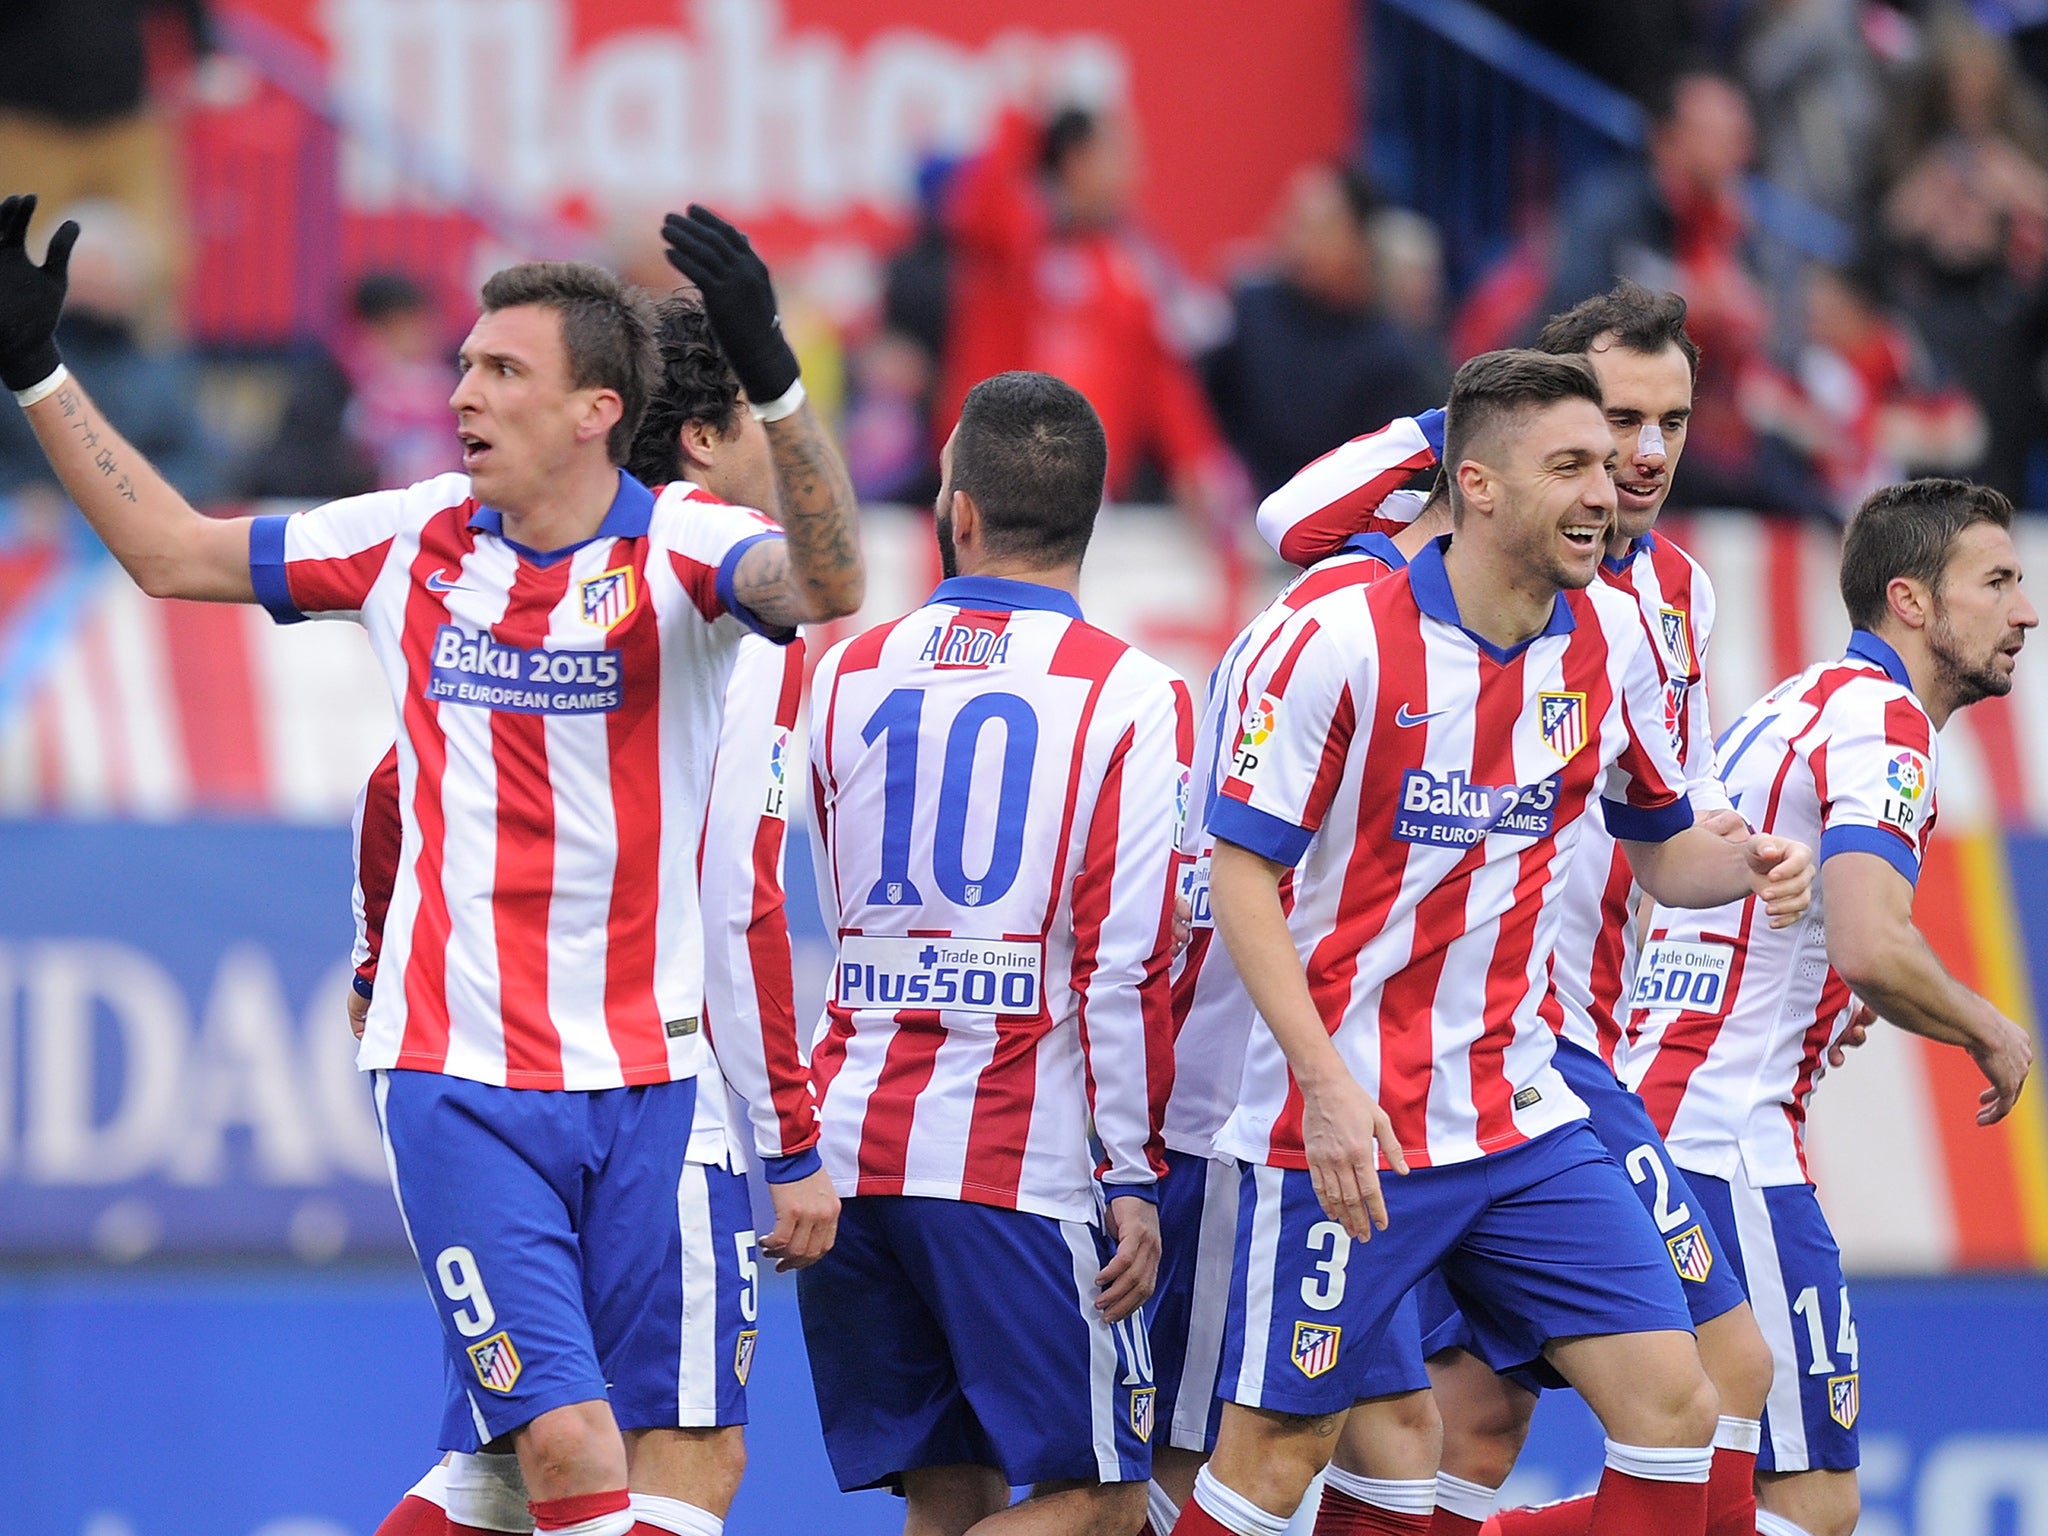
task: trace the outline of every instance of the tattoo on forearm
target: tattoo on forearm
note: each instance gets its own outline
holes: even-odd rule
[[[780,622],[795,622],[823,613],[844,612],[858,596],[863,570],[857,523],[857,501],[844,463],[815,414],[807,405],[788,419],[767,427],[787,547],[775,568],[776,586],[798,601],[805,612]],[[775,602],[762,581],[764,607],[751,606],[765,619]]]
[[[90,465],[104,477],[112,481],[115,492],[131,504],[138,500],[132,478],[122,467],[111,446],[103,444],[101,430],[84,411],[82,399],[75,390],[67,387],[59,391],[57,399],[60,412],[72,431],[87,450],[91,452]]]

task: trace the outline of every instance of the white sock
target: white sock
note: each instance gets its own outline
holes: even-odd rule
[[[632,1512],[639,1521],[679,1536],[723,1536],[724,1521],[703,1508],[672,1498],[635,1491],[632,1495]]]
[[[1415,1480],[1371,1478],[1346,1471],[1333,1463],[1326,1470],[1326,1484],[1360,1503],[1391,1512],[1409,1514],[1432,1514],[1436,1506],[1437,1486],[1435,1478]]]
[[[1158,1536],[1169,1536],[1179,1519],[1180,1508],[1157,1481],[1149,1481],[1147,1487],[1147,1517],[1152,1530]]]
[[[1725,1449],[1754,1454],[1760,1449],[1762,1427],[1760,1420],[1722,1415],[1718,1420],[1713,1445],[1717,1449]]]
[[[1760,1508],[1756,1511],[1756,1529],[1760,1536],[1808,1536],[1807,1532],[1790,1521]]]
[[[1198,1474],[1193,1494],[1194,1501],[1214,1520],[1236,1536],[1285,1536],[1291,1517],[1268,1513],[1219,1481],[1205,1464]]]
[[[1436,1477],[1435,1498],[1436,1507],[1467,1520],[1483,1521],[1495,1512],[1500,1491],[1440,1471]]]
[[[452,1454],[447,1466],[447,1509],[451,1522],[479,1529],[522,1536],[534,1530],[532,1515],[527,1506],[527,1491],[515,1454]]]
[[[1648,1447],[1623,1444],[1610,1439],[1605,1440],[1606,1466],[1631,1476],[1646,1480],[1677,1483],[1705,1483],[1709,1480],[1713,1447]]]
[[[417,1498],[446,1510],[447,1506],[448,1467],[444,1462],[437,1462],[420,1480],[407,1491],[406,1497]]]

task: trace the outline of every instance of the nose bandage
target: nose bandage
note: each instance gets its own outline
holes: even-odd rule
[[[1646,422],[1640,427],[1635,452],[1638,457],[1667,457],[1667,450],[1664,437],[1659,426],[1652,422]]]

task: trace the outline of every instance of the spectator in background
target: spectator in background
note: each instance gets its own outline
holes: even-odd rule
[[[218,499],[224,489],[216,467],[220,454],[196,413],[197,375],[187,355],[166,345],[146,345],[137,333],[157,261],[151,231],[123,207],[112,202],[90,201],[64,209],[51,225],[74,219],[82,228],[69,264],[69,296],[55,338],[69,364],[93,380],[94,394],[108,419],[184,498],[199,506]],[[66,502],[23,413],[0,413],[0,494],[12,495],[38,515]]]
[[[1140,168],[1134,127],[1125,113],[1068,107],[1043,125],[1014,108],[1003,115],[990,146],[960,167],[946,196],[946,227],[953,243],[950,329],[932,430],[940,437],[950,431],[968,389],[981,378],[1013,368],[1052,372],[1080,390],[1097,409],[1109,444],[1108,496],[1125,501],[1146,488],[1145,471],[1162,472],[1175,500],[1199,520],[1221,528],[1247,509],[1241,481],[1193,369],[1169,332],[1170,266],[1130,222]]]
[[[1975,476],[2018,500],[2029,494],[2029,457],[2048,430],[2039,371],[2043,350],[2042,282],[2048,259],[2048,106],[2015,68],[2005,44],[1958,13],[1945,13],[1928,28],[1924,65],[1907,83],[1894,113],[1890,161],[1897,178],[1883,206],[1883,226],[1891,247],[1894,294],[1938,358],[1960,379],[1988,413],[1990,446]]]
[[[1308,462],[1387,420],[1420,413],[1443,400],[1450,378],[1440,355],[1427,357],[1383,308],[1374,225],[1379,200],[1361,174],[1348,165],[1325,162],[1302,167],[1292,178],[1276,223],[1274,271],[1239,284],[1232,293],[1233,332],[1203,363],[1211,400],[1260,497],[1280,487]]]
[[[170,306],[186,264],[187,243],[172,135],[148,93],[145,18],[152,11],[179,17],[201,66],[200,85],[210,95],[231,91],[235,67],[216,51],[206,0],[6,0],[0,7],[0,185],[39,187],[44,211],[87,198],[107,198],[121,204],[148,233],[157,264],[143,276],[143,301],[135,316],[155,335],[167,328]],[[40,242],[59,220],[40,217],[30,239]]]
[[[1986,435],[1984,415],[1966,392],[1941,377],[1907,322],[1885,310],[1878,273],[1866,267],[1835,268],[1817,264],[1809,268],[1805,285],[1805,336],[1789,372],[1759,364],[1743,379],[1741,397],[1747,418],[1758,433],[1784,442],[1813,467],[1835,517],[1844,522],[1870,491],[1917,474],[1958,472],[1981,459]]]
[[[1853,224],[1860,223],[1875,188],[1884,102],[1877,61],[1860,32],[1860,0],[1756,0],[1745,20],[1739,67],[1760,124],[1760,170],[1779,187]]]
[[[1448,365],[1445,325],[1446,277],[1443,242],[1440,232],[1426,216],[1407,208],[1384,207],[1373,217],[1372,230],[1379,297],[1385,311],[1421,357]]]
[[[458,379],[435,312],[426,292],[410,278],[394,271],[366,275],[356,286],[351,303],[354,333],[344,350],[343,363],[353,391],[347,418],[349,435],[375,465],[377,485],[387,488],[401,487],[461,468],[461,455],[448,404]]]
[[[1552,281],[1538,317],[1559,312],[1627,277],[1652,289],[1675,289],[1688,299],[1688,329],[1702,351],[1684,487],[1688,505],[1789,509],[1810,501],[1810,489],[1780,484],[1770,465],[1758,463],[1754,436],[1736,405],[1736,381],[1760,356],[1772,318],[1756,275],[1742,183],[1755,151],[1755,128],[1747,102],[1738,87],[1721,75],[1680,73],[1653,107],[1647,157],[1592,174],[1575,189],[1559,219],[1553,246]]]

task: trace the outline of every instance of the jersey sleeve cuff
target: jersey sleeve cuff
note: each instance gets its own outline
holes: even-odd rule
[[[303,622],[307,616],[295,607],[290,593],[285,561],[286,527],[291,514],[273,514],[252,518],[249,536],[249,559],[252,588],[256,598],[279,624]]]
[[[806,1178],[822,1169],[822,1158],[814,1146],[787,1156],[762,1158],[765,1181],[771,1184],[791,1183]]]
[[[1134,1183],[1114,1184],[1106,1182],[1102,1185],[1105,1201],[1126,1197],[1139,1198],[1156,1206],[1159,1202],[1159,1190],[1156,1181],[1149,1183]]]
[[[1603,798],[1601,805],[1608,831],[1617,840],[1650,843],[1664,842],[1690,828],[1694,822],[1694,812],[1689,796],[1681,794],[1677,799],[1661,807],[1639,807]]]
[[[716,580],[716,592],[723,607],[751,631],[777,644],[790,644],[798,634],[795,628],[770,627],[735,597],[736,568],[747,550],[766,539],[778,539],[784,536],[779,533],[763,532],[740,540],[727,552],[718,569]]]
[[[1211,808],[1208,825],[1212,836],[1252,851],[1275,862],[1290,866],[1298,863],[1313,839],[1313,831],[1228,797],[1218,796]]]
[[[1446,412],[1442,407],[1421,413],[1414,420],[1440,463],[1444,450]]]
[[[359,970],[352,978],[352,987],[357,994],[367,1000],[372,999],[374,994],[374,973],[367,975]]]
[[[1820,838],[1817,862],[1821,864],[1838,853],[1855,852],[1873,854],[1888,862],[1911,884],[1916,886],[1920,869],[1919,859],[1900,837],[1879,827],[1864,825],[1838,825],[1825,829]]]

